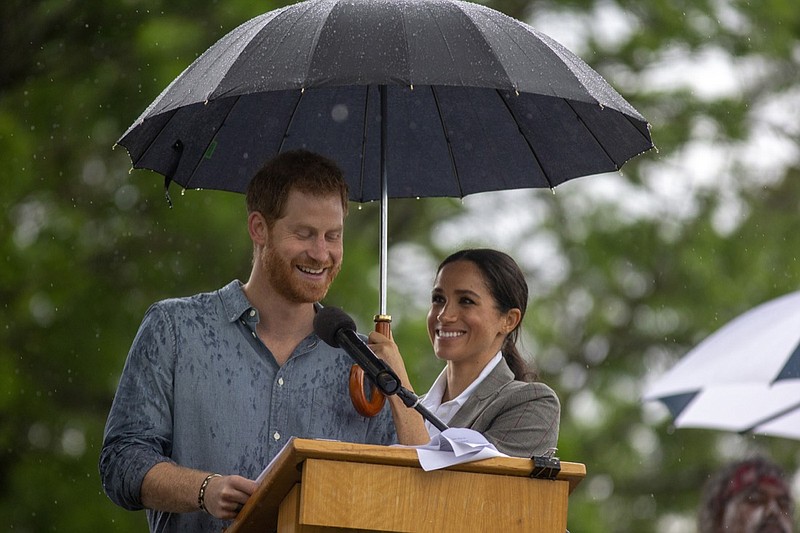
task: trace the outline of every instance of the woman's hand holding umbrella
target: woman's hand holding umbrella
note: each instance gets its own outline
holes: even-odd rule
[[[430,437],[424,423],[423,417],[417,412],[407,407],[399,396],[394,395],[389,398],[390,405],[395,423],[399,444],[416,445],[429,443]],[[391,331],[387,331],[388,336],[378,331],[370,332],[368,345],[375,353],[390,366],[400,379],[402,387],[413,391],[402,356],[391,335]]]

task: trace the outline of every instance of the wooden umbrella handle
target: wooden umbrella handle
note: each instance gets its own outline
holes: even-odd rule
[[[364,390],[365,385],[364,380],[365,375],[363,369],[359,366],[355,364],[350,368],[349,383],[349,391],[351,400],[357,412],[363,416],[368,417],[373,417],[380,412],[385,402],[385,395],[381,392],[370,382],[371,399],[367,400]],[[390,336],[390,330],[391,316],[387,315],[376,315],[374,319],[375,323],[375,331],[386,336]]]

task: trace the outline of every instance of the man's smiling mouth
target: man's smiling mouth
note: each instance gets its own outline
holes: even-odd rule
[[[325,268],[313,268],[297,265],[297,269],[304,273],[312,275],[318,275],[322,274],[325,270]]]

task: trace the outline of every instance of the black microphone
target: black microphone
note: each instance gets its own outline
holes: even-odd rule
[[[333,307],[325,307],[317,311],[313,324],[315,333],[327,344],[333,347],[344,349],[365,372],[367,376],[384,395],[395,395],[402,388],[398,377],[385,362],[378,357],[359,336],[356,331],[356,325],[352,318],[339,308]]]

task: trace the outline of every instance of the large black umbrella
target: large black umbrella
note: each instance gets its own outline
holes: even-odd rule
[[[459,197],[483,191],[536,187],[552,187],[576,177],[619,169],[626,160],[653,147],[646,120],[591,68],[559,44],[525,24],[480,5],[456,0],[309,0],[253,18],[222,38],[177,77],[117,142],[127,148],[135,167],[152,169],[187,188],[207,188],[242,192],[258,168],[268,159],[287,149],[304,148],[329,156],[342,166],[355,202],[381,200],[379,332],[389,332],[386,311],[388,197]],[[363,394],[362,375],[351,373],[351,397],[361,414],[374,414],[383,400],[376,394],[369,406]]]
[[[135,167],[152,169],[185,187],[244,191],[250,178],[267,159],[283,151],[301,147],[326,155],[342,165],[355,202],[381,200],[381,313],[385,313],[387,198],[392,197],[459,197],[483,191],[554,186],[575,177],[617,170],[626,160],[653,147],[646,120],[598,74],[558,43],[527,25],[484,6],[456,0],[310,0],[260,15],[236,28],[211,47],[170,84],[117,142],[127,148]]]

